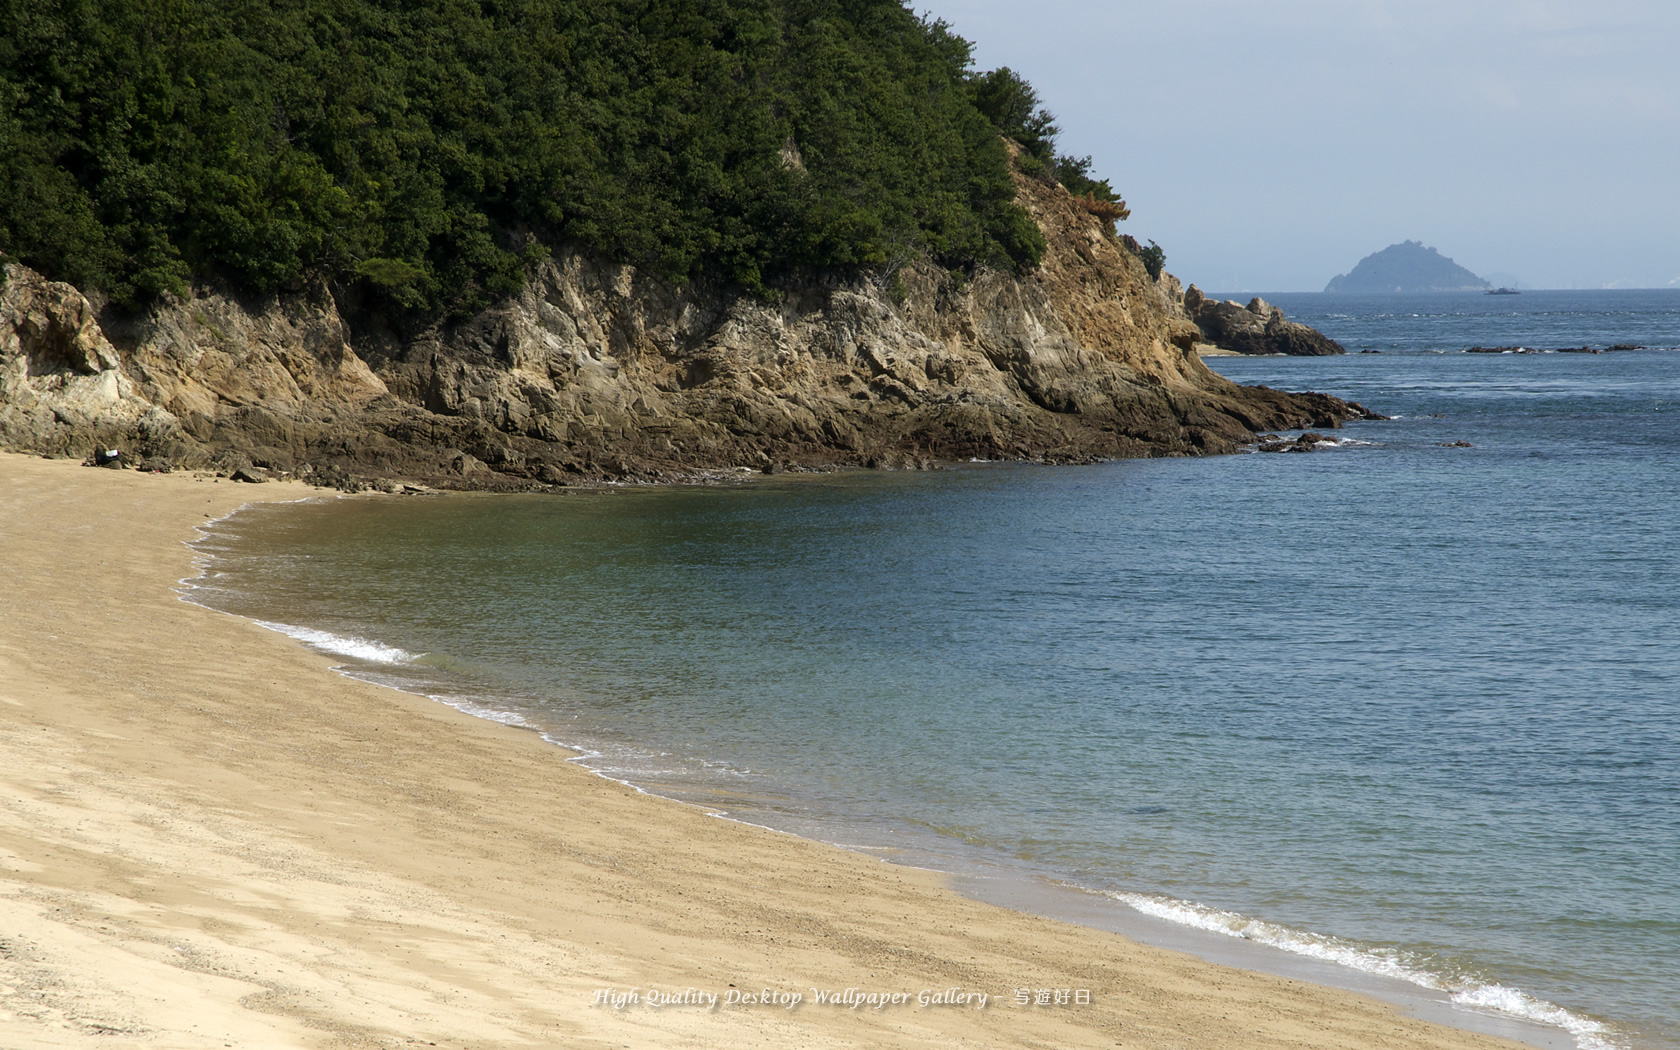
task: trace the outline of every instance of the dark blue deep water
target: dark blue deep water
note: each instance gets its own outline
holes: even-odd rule
[[[749,819],[928,863],[1005,865],[1086,888],[1105,902],[1439,988],[1467,1008],[1503,1010],[1563,1025],[1583,1047],[1680,1048],[1680,351],[1680,291],[1492,296],[1272,298],[1355,351],[1335,359],[1218,359],[1214,366],[1237,381],[1337,393],[1397,418],[1351,425],[1320,452],[1061,467],[977,465],[931,473],[795,477],[729,488],[620,490],[553,496],[348,501],[245,511],[205,542],[217,557],[196,598],[274,623],[337,653],[359,672],[531,725],[591,752],[600,770]],[[1463,354],[1468,345],[1607,346],[1623,342],[1652,348],[1601,354]]]

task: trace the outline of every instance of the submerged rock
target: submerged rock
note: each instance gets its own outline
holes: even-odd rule
[[[1272,453],[1302,453],[1316,451],[1321,443],[1333,443],[1332,440],[1317,432],[1306,432],[1293,439],[1280,438],[1275,435],[1263,435],[1256,447],[1258,451]]]

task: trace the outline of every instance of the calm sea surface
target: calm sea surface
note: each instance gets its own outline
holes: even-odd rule
[[[1308,455],[1253,455],[1053,468],[981,464],[932,473],[777,478],[731,488],[614,490],[553,496],[365,500],[251,509],[214,528],[202,547],[216,556],[194,600],[257,618],[344,657],[350,671],[540,729],[607,774],[754,821],[950,869],[1004,868],[1081,887],[1094,901],[1438,989],[1468,1011],[1503,1011],[1560,1025],[1582,1047],[1680,1048],[1680,351],[1680,292],[1528,293],[1515,297],[1277,295],[1271,301],[1343,342],[1351,354],[1335,359],[1218,359],[1213,366],[1239,382],[1333,392],[1399,418],[1347,426],[1340,445]],[[1604,354],[1461,354],[1468,345],[1607,346],[1623,342],[1653,348]]]

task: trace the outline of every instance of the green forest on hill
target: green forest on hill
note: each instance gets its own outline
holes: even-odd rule
[[[1023,168],[1125,211],[1109,184],[1089,178],[1089,162],[1055,154],[1055,126],[1029,85],[1007,70],[975,71],[969,42],[893,0],[54,0],[0,0],[0,253],[129,307],[206,278],[265,293],[327,280],[417,316],[470,313],[518,289],[531,265],[562,244],[678,279],[713,276],[759,292],[796,274],[839,268],[886,268],[923,256],[950,267],[1032,267],[1044,247],[1039,231],[1015,203],[1002,132],[1023,145]]]

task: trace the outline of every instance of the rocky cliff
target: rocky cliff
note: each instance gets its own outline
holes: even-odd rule
[[[915,466],[970,457],[1063,461],[1230,452],[1262,429],[1336,426],[1364,410],[1331,397],[1236,386],[1207,369],[1191,348],[1203,337],[1170,293],[1065,190],[1019,177],[1019,196],[1050,242],[1040,268],[1024,277],[986,270],[967,278],[912,263],[887,278],[815,282],[770,301],[696,283],[675,286],[624,267],[565,253],[540,266],[519,295],[465,322],[405,339],[322,290],[258,301],[204,288],[136,317],[101,316],[77,290],[11,264],[0,300],[0,442],[11,447],[80,456],[109,445],[131,462],[263,467],[341,483],[402,476],[452,486],[521,487],[613,478],[670,479],[741,467]]]

